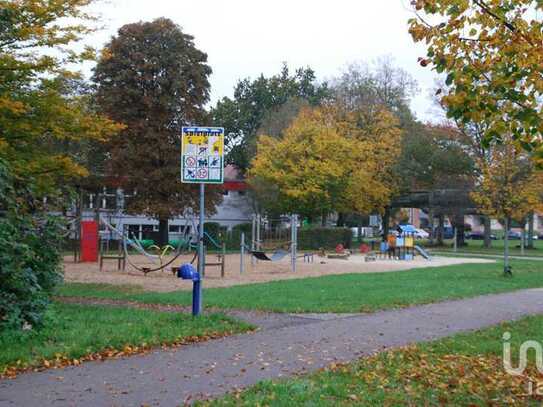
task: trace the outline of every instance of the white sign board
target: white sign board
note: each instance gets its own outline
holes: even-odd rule
[[[182,134],[181,178],[183,183],[195,183],[222,184],[224,180],[224,129],[215,127],[182,127]]]

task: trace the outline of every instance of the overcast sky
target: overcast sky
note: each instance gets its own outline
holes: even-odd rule
[[[284,60],[292,68],[309,66],[315,70],[320,81],[339,74],[348,63],[359,61],[371,62],[381,55],[393,56],[396,64],[410,73],[419,82],[420,94],[413,100],[412,107],[421,120],[435,120],[436,113],[428,96],[436,76],[429,68],[423,68],[418,65],[417,58],[426,54],[422,45],[415,45],[407,31],[407,20],[413,16],[408,8],[409,0],[277,0],[268,2],[251,0],[109,0],[95,7],[100,13],[105,29],[94,35],[91,41],[95,47],[101,47],[123,24],[139,21],[148,21],[158,17],[168,17],[181,26],[183,31],[194,36],[197,47],[208,54],[208,61],[213,70],[211,95],[212,103],[224,96],[232,96],[234,87],[238,79],[278,73]]]

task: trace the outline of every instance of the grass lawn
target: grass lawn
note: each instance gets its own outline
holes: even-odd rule
[[[267,283],[208,289],[204,290],[204,306],[228,309],[251,309],[281,312],[367,312],[479,295],[504,292],[525,288],[543,287],[543,262],[518,260],[513,262],[514,278],[503,278],[503,266],[500,262],[487,264],[469,264],[383,273],[337,275],[302,279],[277,281]],[[191,292],[158,293],[144,292],[137,287],[124,287],[95,284],[66,284],[58,290],[60,296],[70,296],[123,299],[147,303],[176,304],[188,305],[191,301]]]
[[[543,397],[526,396],[529,380],[542,383],[542,376],[535,367],[535,357],[531,353],[525,376],[509,376],[502,367],[502,334],[507,331],[512,333],[512,355],[518,355],[520,343],[526,340],[543,340],[543,315],[471,333],[458,335],[439,341],[382,353],[347,365],[334,365],[319,373],[283,381],[265,381],[245,391],[229,395],[224,398],[203,404],[235,406],[243,405],[282,406],[302,405],[319,406],[356,405],[419,406],[463,405],[467,406],[510,405],[541,405]]]
[[[78,359],[94,353],[96,358],[112,356],[120,351],[127,353],[137,352],[161,345],[188,342],[226,334],[240,332],[250,329],[249,325],[218,314],[195,318],[190,315],[115,307],[73,305],[53,303],[48,311],[45,327],[37,331],[0,333],[0,373],[9,374],[5,369],[18,364],[19,368],[32,367],[46,367],[53,365],[79,364]]]
[[[487,249],[483,247],[484,241],[466,240],[467,246],[461,247],[458,248],[458,252],[469,253],[473,253],[499,255],[503,255],[504,245],[504,240],[492,240],[492,247]],[[525,248],[525,256],[530,257],[543,257],[543,240],[534,240],[534,249],[529,249]],[[509,243],[510,251],[510,255],[515,256],[521,256],[520,240],[510,240]],[[431,248],[432,252],[441,253],[453,252],[452,241],[446,241],[447,245],[446,247],[441,247]]]

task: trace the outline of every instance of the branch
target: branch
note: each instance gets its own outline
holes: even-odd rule
[[[513,24],[509,22],[492,11],[486,3],[484,3],[484,0],[473,0],[476,5],[477,5],[486,13],[502,23],[508,29],[512,32],[519,35],[529,43],[530,45],[535,46],[531,39],[529,38],[522,32]]]

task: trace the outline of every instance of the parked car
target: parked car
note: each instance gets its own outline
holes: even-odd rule
[[[472,232],[466,235],[467,240],[468,239],[475,240],[484,240],[484,233],[482,232]],[[491,234],[490,237],[491,240],[497,240],[497,239],[496,235]]]
[[[446,239],[453,239],[454,237],[454,228],[451,226],[445,226],[443,229],[443,238]]]
[[[519,232],[513,231],[509,231],[508,234],[508,239],[511,240],[521,240],[522,238],[522,234]]]
[[[414,234],[415,237],[419,239],[428,239],[430,236],[430,234],[424,230],[419,228],[417,228],[415,233]]]

